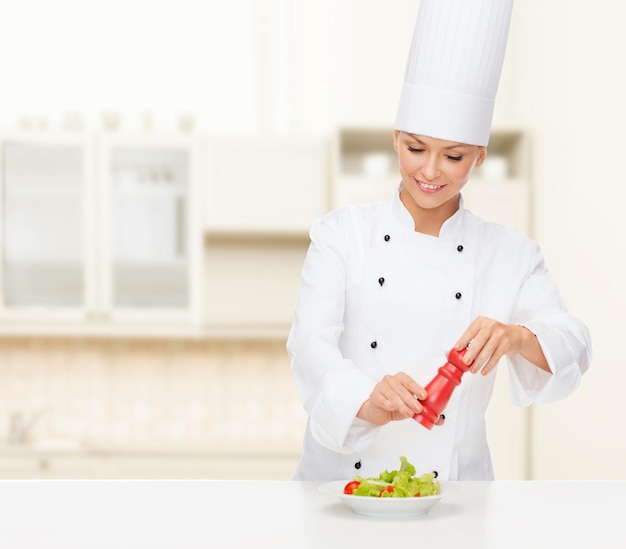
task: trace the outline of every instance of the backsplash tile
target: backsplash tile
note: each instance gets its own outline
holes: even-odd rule
[[[73,443],[89,448],[143,450],[262,452],[299,452],[306,419],[298,398],[284,343],[277,341],[172,341],[78,340],[21,338],[0,340],[0,438],[6,441],[24,436],[32,442]]]

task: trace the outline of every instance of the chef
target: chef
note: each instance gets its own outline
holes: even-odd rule
[[[484,416],[493,390],[497,362],[504,358],[510,369],[510,395],[515,406],[553,402],[569,396],[578,386],[591,361],[591,343],[587,327],[568,312],[537,244],[527,236],[478,218],[464,208],[461,191],[486,155],[496,92],[501,71],[512,10],[512,0],[421,0],[393,134],[393,144],[398,156],[400,184],[386,201],[340,208],[315,221],[310,232],[311,242],[303,267],[294,320],[286,345],[301,399],[308,415],[303,454],[294,478],[301,480],[331,480],[373,476],[398,466],[400,456],[406,456],[419,472],[437,471],[441,480],[493,480]],[[452,349],[466,349],[465,358],[473,366],[456,389],[437,423],[430,431],[412,419],[426,396],[425,388]]]

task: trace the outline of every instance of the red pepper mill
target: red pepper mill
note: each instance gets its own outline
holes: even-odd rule
[[[471,364],[465,364],[462,359],[467,349],[459,351],[452,349],[448,355],[448,362],[438,369],[438,373],[429,383],[425,388],[427,395],[427,399],[420,401],[423,408],[422,412],[414,414],[413,418],[429,430],[431,429],[447,405],[451,397],[454,388],[460,384],[463,373],[470,369]]]

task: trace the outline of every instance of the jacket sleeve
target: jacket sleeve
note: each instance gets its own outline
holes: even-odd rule
[[[554,402],[565,398],[574,392],[580,383],[582,376],[590,366],[592,351],[590,335],[586,326],[568,312],[555,283],[546,268],[542,253],[535,244],[533,269],[521,288],[511,323],[522,325],[535,334],[546,358],[552,375],[536,367],[521,356],[509,357],[512,401],[519,406],[527,406],[534,402],[541,403]]]
[[[293,323],[287,342],[287,349],[301,400],[309,416],[309,428],[314,439],[323,446],[337,452],[348,453],[360,451],[371,443],[377,428],[357,418],[356,415],[363,402],[367,400],[376,382],[357,368],[352,360],[343,357],[340,347],[340,339],[344,329],[344,316],[346,285],[346,266],[349,259],[350,231],[336,211],[313,223],[310,234],[311,241],[303,267]]]

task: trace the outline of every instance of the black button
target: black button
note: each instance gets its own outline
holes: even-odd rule
[[[455,298],[458,300],[461,299],[462,295],[460,292],[458,292],[455,294]]]
[[[372,349],[375,349],[377,347],[377,343],[376,341],[372,341],[370,345]]]
[[[384,240],[388,242],[390,239],[390,234],[389,236],[388,234],[384,236]]]
[[[457,251],[460,252],[462,252],[464,248],[463,245],[458,245],[457,247]]]
[[[378,280],[378,284],[379,282],[380,286],[384,286],[383,285],[385,281],[386,280],[382,277],[381,276]]]
[[[355,469],[357,469],[357,470],[361,468],[361,461],[359,461],[354,464]]]
[[[433,471],[434,475],[434,478],[437,478],[438,477],[438,473],[435,469],[435,471]]]

